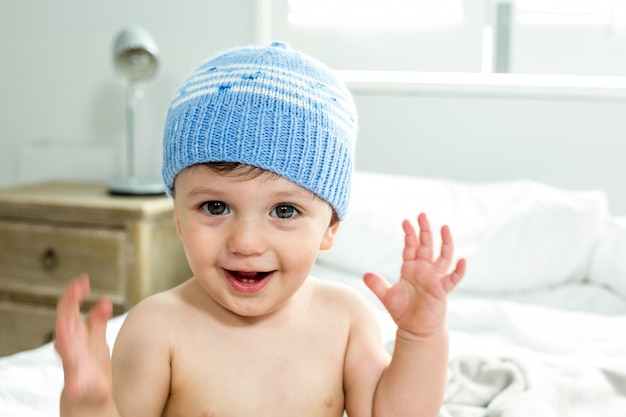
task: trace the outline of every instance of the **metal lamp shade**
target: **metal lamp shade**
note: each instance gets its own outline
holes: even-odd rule
[[[151,78],[155,74],[158,67],[159,55],[158,47],[148,32],[142,28],[136,27],[128,27],[121,31],[117,36],[114,43],[114,59],[116,71],[131,82],[145,80]]]

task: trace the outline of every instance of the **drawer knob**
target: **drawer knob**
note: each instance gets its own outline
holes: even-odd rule
[[[57,268],[59,261],[57,253],[53,248],[49,248],[44,251],[40,257],[40,263],[44,270],[50,272]]]

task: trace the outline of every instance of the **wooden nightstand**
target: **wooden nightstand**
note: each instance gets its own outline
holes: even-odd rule
[[[0,356],[35,347],[49,340],[54,328],[55,306],[59,295],[70,278],[84,272],[89,273],[92,290],[92,301],[105,294],[113,299],[115,313],[122,313],[148,295],[173,287],[191,276],[180,241],[175,229],[172,201],[167,197],[134,197],[112,196],[108,194],[106,185],[94,184],[52,182],[0,189]]]

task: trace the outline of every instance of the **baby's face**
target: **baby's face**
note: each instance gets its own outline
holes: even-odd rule
[[[193,166],[184,170],[176,177],[174,201],[177,227],[191,268],[196,278],[207,293],[223,307],[241,316],[262,316],[276,311],[286,304],[306,280],[319,250],[331,248],[338,225],[331,222],[332,208],[309,191],[282,177],[266,174],[253,178],[241,178],[231,173],[218,173],[201,166]]]

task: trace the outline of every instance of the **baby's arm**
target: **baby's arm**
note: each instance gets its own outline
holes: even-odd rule
[[[381,277],[370,272],[363,277],[367,285],[383,303],[398,326],[395,348],[390,364],[381,377],[374,397],[373,416],[438,416],[445,391],[448,354],[448,337],[445,322],[446,301],[447,295],[462,278],[465,272],[465,259],[460,259],[451,274],[447,272],[453,258],[453,240],[449,229],[446,225],[441,229],[442,245],[439,256],[434,260],[433,241],[429,223],[424,213],[417,218],[420,229],[419,237],[410,222],[404,221],[405,243],[400,280],[392,286]]]
[[[90,310],[85,320],[80,315],[80,302],[89,295],[90,290],[88,276],[82,276],[70,282],[58,302],[55,335],[55,347],[63,362],[65,384],[60,401],[60,412],[62,417],[85,416],[118,416],[112,396],[112,380],[110,355],[106,340],[106,324],[112,312],[111,300],[103,299]]]

